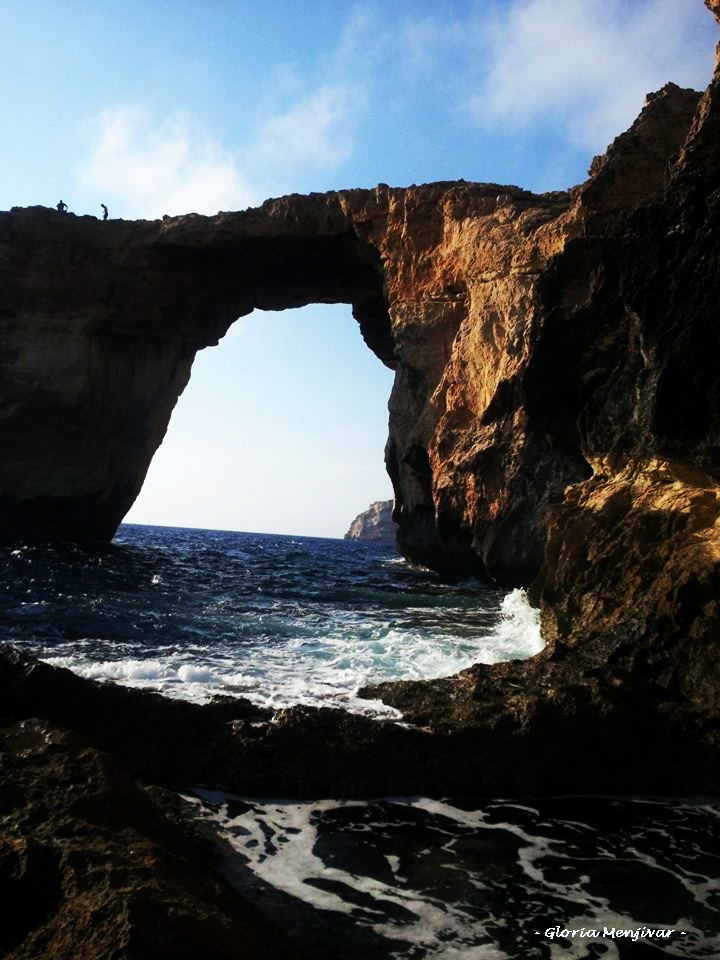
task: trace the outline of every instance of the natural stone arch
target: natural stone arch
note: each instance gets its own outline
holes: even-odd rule
[[[466,183],[288,198],[242,214],[144,224],[77,223],[45,209],[0,215],[1,426],[4,448],[0,514],[6,533],[17,507],[43,536],[70,526],[41,527],[41,510],[50,490],[49,523],[75,501],[77,526],[96,533],[128,491],[107,485],[136,471],[153,429],[160,435],[196,349],[221,337],[246,292],[248,313],[266,284],[246,285],[229,252],[234,242],[291,236],[276,249],[297,249],[297,237],[349,237],[362,263],[379,255],[398,371],[391,408],[390,466],[402,502],[401,535],[405,551],[435,564],[474,557],[501,583],[529,583],[542,556],[529,596],[540,607],[546,648],[530,661],[475,666],[453,678],[367,687],[363,693],[396,706],[417,729],[297,710],[262,728],[212,734],[199,759],[230,757],[231,772],[243,771],[242,790],[322,793],[342,780],[363,795],[406,793],[539,795],[545,793],[716,793],[718,789],[718,596],[720,544],[720,337],[717,321],[720,72],[703,96],[670,85],[649,99],[638,121],[592,167],[590,181],[570,193],[537,197],[513,187]],[[15,662],[4,688],[11,696],[30,677],[30,706],[19,716],[37,716],[38,689],[55,720],[77,722],[73,696],[48,697],[40,665],[19,664]],[[83,449],[64,449],[66,438],[99,443],[111,462],[89,456],[87,486],[73,490]],[[132,438],[135,410],[149,410],[147,433]],[[103,445],[102,429],[125,446]],[[82,488],[91,495],[87,516],[82,514]],[[361,304],[379,303],[375,286]],[[192,282],[199,263],[206,283]],[[358,742],[368,763],[358,765]],[[307,277],[295,278],[308,295]]]
[[[625,391],[618,418],[613,384],[637,381],[637,365],[655,354],[637,349],[638,325],[649,308],[635,302],[646,258],[639,253],[655,241],[632,239],[654,228],[635,212],[654,210],[671,188],[682,200],[688,179],[675,173],[712,152],[713,87],[705,96],[669,84],[649,100],[635,124],[593,166],[591,180],[574,191],[537,195],[513,186],[457,182],[284,197],[240,213],[104,223],[38,207],[0,215],[0,320],[0,422],[4,459],[0,480],[0,533],[49,539],[110,538],[136,496],[198,349],[218,342],[233,320],[254,310],[302,306],[314,302],[351,302],[366,341],[383,361],[396,367],[386,459],[395,492],[400,546],[406,556],[441,571],[487,573],[506,586],[531,584],[545,556],[549,517],[594,469],[613,472],[616,450],[676,449],[685,461],[688,436],[676,435],[677,420],[663,425],[663,441],[647,411],[665,409],[702,350],[703,336],[687,336],[699,323],[686,323],[657,382],[664,388],[656,397]],[[715,396],[714,372],[706,381],[704,395]],[[617,268],[620,246],[630,267]],[[706,317],[704,300],[692,316]],[[652,392],[655,373],[642,382]]]
[[[12,264],[13,283],[1,291],[0,309],[3,324],[4,450],[0,494],[0,525],[4,538],[63,539],[110,539],[139,492],[151,460],[166,431],[172,410],[188,380],[196,350],[217,343],[235,319],[258,309],[278,310],[315,303],[350,303],[366,342],[388,366],[394,365],[392,335],[383,293],[384,275],[378,249],[360,237],[339,194],[271,200],[261,209],[209,218],[192,215],[155,221],[101,223],[90,217],[73,217],[39,206],[2,215],[5,252]]]

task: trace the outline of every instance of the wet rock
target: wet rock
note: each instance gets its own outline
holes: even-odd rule
[[[201,706],[170,700],[156,694],[87,680],[5,648],[0,653],[0,686],[9,692],[4,708],[14,720],[37,717],[81,735],[110,755],[128,772],[148,783],[178,788],[200,785],[244,795],[310,798],[409,795],[524,796],[576,792],[659,793],[715,793],[720,791],[720,739],[716,726],[682,703],[676,704],[653,689],[625,683],[621,667],[616,673],[603,667],[615,648],[597,643],[576,657],[551,656],[549,650],[527,662],[475,666],[449,679],[388,683],[366,688],[360,694],[385,700],[403,713],[403,722],[373,719],[336,709],[295,706],[264,717],[241,703],[235,711],[230,702]]]
[[[110,683],[104,684],[88,681],[65,669],[55,668],[20,653],[8,646],[0,646],[0,688],[2,692],[2,715],[12,718],[43,718],[90,738],[99,749],[113,753],[134,777],[158,783],[193,783],[206,779],[208,745],[227,723],[266,716],[270,714],[240,698],[220,698],[218,702],[205,707],[179,700],[170,700],[150,691],[129,689]]]

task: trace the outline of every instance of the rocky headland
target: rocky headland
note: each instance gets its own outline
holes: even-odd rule
[[[132,784],[177,785],[200,782],[248,794],[366,796],[381,794],[720,793],[720,329],[717,318],[720,267],[720,73],[703,94],[669,85],[649,97],[636,123],[593,162],[587,182],[566,192],[537,195],[513,186],[458,182],[280,198],[248,211],[108,224],[39,207],[0,213],[0,422],[4,437],[0,495],[0,532],[4,539],[110,539],[137,494],[199,348],[218,342],[238,315],[317,302],[349,302],[367,345],[395,372],[386,460],[394,488],[399,547],[409,559],[448,574],[479,574],[507,587],[523,586],[540,611],[545,650],[529,661],[476,666],[441,681],[384,683],[364,691],[402,710],[405,725],[301,706],[262,717],[241,701],[198,707],[83,680],[5,649],[1,658],[4,844],[0,883],[21,904],[28,889],[38,890],[35,914],[18,911],[2,946],[20,959],[30,930],[48,930],[74,897],[73,862],[58,853],[67,836],[88,863],[101,854],[58,806],[55,833],[28,838],[51,801],[34,783],[78,791],[72,813],[87,825],[99,808],[80,796],[109,795],[111,780],[133,795],[96,816],[130,831],[144,803],[169,822],[160,802]],[[203,892],[222,927],[223,895],[208,880]],[[149,863],[165,829],[156,825],[142,840]],[[51,956],[91,956],[66,947],[60,934]],[[101,857],[115,863],[109,838]],[[718,20],[720,3],[706,0]]]
[[[397,535],[397,527],[392,518],[394,505],[392,500],[374,502],[364,511],[355,518],[345,535],[345,539],[352,539],[369,540],[378,542],[395,543]]]

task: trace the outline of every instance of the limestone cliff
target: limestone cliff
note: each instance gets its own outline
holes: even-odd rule
[[[368,540],[394,543],[397,535],[397,525],[392,521],[393,505],[393,500],[387,501],[378,501],[371,504],[367,510],[357,516],[350,526],[348,531],[345,535],[345,539],[353,539]]]

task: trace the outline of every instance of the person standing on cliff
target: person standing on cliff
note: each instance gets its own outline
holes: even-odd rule
[[[57,205],[57,210],[62,213],[63,213],[67,212],[68,208],[66,204],[61,200]]]
[[[102,203],[100,204],[104,212],[102,217],[103,221],[107,221],[109,215],[107,206]]]

